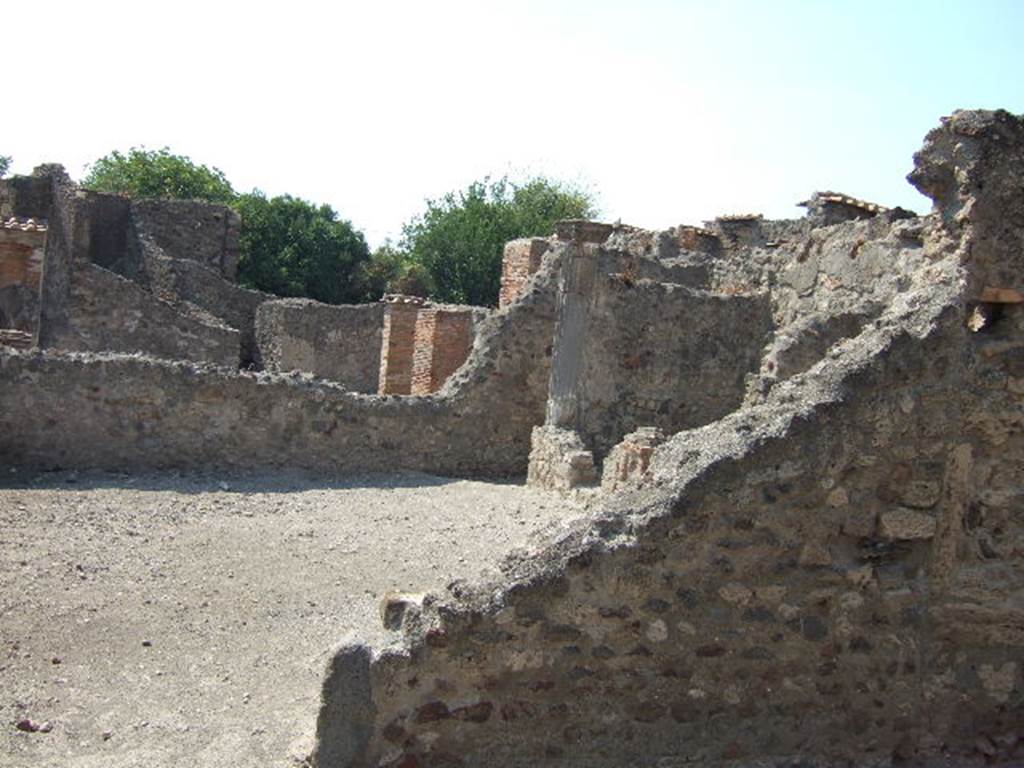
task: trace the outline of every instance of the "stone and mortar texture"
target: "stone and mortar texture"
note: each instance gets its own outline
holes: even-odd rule
[[[564,310],[565,264],[587,255],[608,313],[637,312],[611,288],[746,308],[771,322],[760,360],[745,361],[725,387],[734,412],[664,438],[650,423],[600,425],[593,434],[626,440],[611,449],[594,514],[510,557],[496,581],[452,584],[444,592],[391,598],[381,611],[392,640],[373,648],[355,642],[340,647],[326,670],[313,762],[317,766],[537,765],[874,765],[1020,761],[1024,731],[1022,518],[1024,306],[986,300],[1024,292],[1024,120],[999,112],[965,112],[947,119],[928,138],[910,179],[935,200],[935,214],[922,217],[846,203],[789,223],[737,216],[659,233],[581,222],[568,222],[519,298],[481,324],[467,363],[434,396],[385,398],[355,394],[300,376],[230,374],[223,369],[119,355],[0,352],[0,460],[13,465],[129,468],[285,465],[328,471],[409,467],[457,475],[522,474],[533,428],[545,422],[547,393],[560,393],[551,362],[573,337]],[[622,365],[614,380],[624,393],[644,384],[638,368]],[[563,429],[557,444],[575,455],[585,450],[582,435]],[[629,323],[602,317],[616,337],[631,340]],[[571,375],[565,392],[591,392],[594,383]],[[638,314],[660,334],[661,317]],[[580,326],[580,347],[595,346]]]
[[[256,341],[261,363],[266,370],[277,371],[297,370],[311,373],[315,376],[340,383],[352,392],[377,393],[379,383],[380,355],[385,305],[381,303],[346,306],[329,305],[307,299],[282,299],[262,303],[257,310],[255,324]]]
[[[520,765],[763,765],[1016,764],[1024,748],[1022,509],[1024,306],[1002,305],[987,327],[973,333],[966,321],[986,287],[1021,290],[1022,227],[1005,227],[1024,213],[1024,120],[1001,113],[958,113],[930,135],[911,179],[934,196],[939,214],[924,218],[908,240],[914,266],[858,334],[834,344],[817,363],[763,389],[756,401],[704,427],[677,433],[653,449],[646,472],[604,500],[595,516],[508,559],[500,581],[451,585],[446,592],[390,600],[383,617],[396,630],[393,644],[373,649],[357,644],[341,647],[327,670],[314,764],[319,766]],[[793,316],[828,308],[797,295]],[[912,258],[895,252],[891,269]],[[957,180],[937,188],[932,178]]]
[[[346,387],[302,373],[232,372],[216,366],[112,353],[75,354],[49,350],[0,356],[0,463],[46,468],[94,466],[117,470],[151,467],[289,467],[331,472],[363,471],[372,468],[428,470],[455,476],[507,477],[525,475],[531,428],[542,422],[549,375],[556,281],[561,253],[552,251],[518,302],[479,321],[469,358],[438,392],[427,396],[378,396],[347,392]]]

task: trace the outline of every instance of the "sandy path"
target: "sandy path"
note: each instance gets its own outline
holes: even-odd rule
[[[329,651],[348,635],[374,641],[383,637],[377,609],[384,592],[435,589],[456,578],[469,578],[494,565],[538,527],[582,513],[579,506],[560,497],[518,486],[443,479],[424,475],[363,476],[329,484],[296,477],[115,476],[54,474],[36,477],[0,479],[0,625],[0,765],[94,767],[201,765],[205,768],[295,765],[309,752],[321,676]],[[53,725],[49,733],[18,731],[15,722],[25,719]]]

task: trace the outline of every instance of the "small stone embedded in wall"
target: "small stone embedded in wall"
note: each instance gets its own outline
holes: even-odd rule
[[[880,516],[880,531],[883,537],[896,540],[930,539],[935,535],[936,527],[936,520],[932,515],[911,509],[899,508],[883,512]]]

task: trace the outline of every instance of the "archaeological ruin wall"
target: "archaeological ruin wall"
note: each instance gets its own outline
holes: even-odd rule
[[[34,337],[38,321],[39,303],[43,257],[47,226],[44,220],[10,218],[0,222],[0,329],[21,331]]]
[[[517,303],[482,320],[477,327],[472,354],[433,398],[365,395],[345,391],[344,385],[269,372],[235,372],[194,363],[116,354],[70,354],[48,350],[0,355],[0,463],[45,468],[98,466],[120,471],[153,467],[286,467],[325,471],[375,471],[381,468],[423,470],[458,476],[506,477],[525,474],[531,429],[542,422],[550,367],[550,333],[554,323],[555,281],[559,266],[558,253],[552,253]],[[482,437],[481,423],[490,425]]]
[[[385,305],[381,303],[345,306],[329,305],[307,299],[281,299],[262,303],[257,310],[255,324],[259,358],[266,371],[302,371],[339,383],[351,392],[376,393],[378,389]]]
[[[381,610],[395,642],[384,648],[345,644],[327,666],[314,762],[317,766],[512,765],[854,764],[1015,764],[1024,720],[1023,628],[1016,598],[1024,587],[1019,477],[1024,459],[1020,344],[1024,307],[1012,299],[1023,286],[1017,269],[1024,227],[1005,227],[1024,213],[1024,120],[999,112],[956,114],[930,135],[911,178],[935,198],[936,212],[911,248],[921,258],[889,301],[859,333],[832,346],[818,363],[771,386],[762,399],[706,426],[678,433],[653,449],[647,472],[601,502],[593,517],[575,522],[510,557],[496,581],[452,584],[443,594],[391,596]]]

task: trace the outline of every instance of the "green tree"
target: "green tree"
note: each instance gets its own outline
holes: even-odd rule
[[[236,197],[236,193],[220,169],[195,164],[188,157],[172,154],[167,147],[157,150],[147,150],[143,148],[132,148],[126,155],[116,150],[91,164],[82,186],[99,191],[139,198],[195,199],[218,203],[231,203]]]
[[[431,292],[429,275],[422,266],[411,261],[406,253],[393,245],[390,241],[386,241],[372,253],[369,260],[362,265],[359,277],[362,295],[366,301],[377,301],[384,293],[397,293],[416,296],[428,297]]]
[[[341,219],[329,205],[318,205],[287,195],[268,198],[259,190],[237,197],[233,204],[242,216],[238,278],[241,284],[284,296],[307,297],[330,303],[348,303],[365,300],[364,288],[359,278],[370,255],[363,234]]]
[[[11,156],[4,156],[0,155],[0,178],[5,176],[11,164],[12,160]]]
[[[595,215],[595,206],[592,196],[583,190],[543,177],[535,177],[520,185],[504,177],[493,182],[488,179],[472,183],[464,190],[447,194],[439,200],[428,200],[426,212],[404,225],[402,246],[410,261],[421,266],[429,276],[432,297],[442,301],[479,305],[494,305],[498,302],[503,244],[513,238],[550,235],[557,220],[573,218],[589,218]]]

